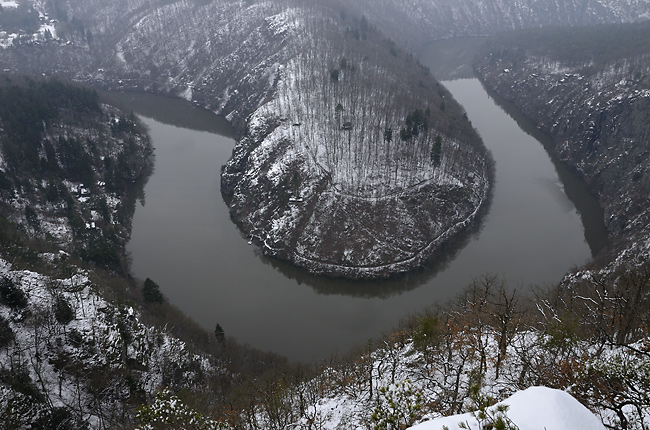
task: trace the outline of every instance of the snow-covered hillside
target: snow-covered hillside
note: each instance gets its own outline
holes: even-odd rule
[[[202,9],[191,3],[179,2],[156,11],[139,21],[131,35],[118,45],[122,56],[139,59],[124,63],[125,72],[136,66],[140,72],[150,68],[149,62],[171,73],[168,82],[192,82],[182,94],[223,113],[236,127],[241,123],[245,135],[223,173],[222,187],[234,219],[247,236],[256,240],[266,254],[288,260],[316,273],[362,278],[384,276],[416,267],[437,249],[475,219],[486,198],[489,185],[487,158],[471,132],[464,134],[468,124],[456,126],[461,133],[450,133],[448,124],[462,120],[457,106],[449,99],[447,113],[440,108],[446,95],[414,64],[405,75],[396,50],[392,56],[375,29],[356,19],[341,20],[332,10],[262,2],[238,10],[215,3]],[[160,35],[169,32],[170,19],[195,47],[188,56],[175,39],[160,44]],[[415,136],[402,139],[399,134],[411,112],[428,112]],[[417,78],[423,87],[418,96],[414,86]],[[224,23],[214,32],[215,18]],[[437,208],[428,207],[426,203],[435,201]]]
[[[40,48],[48,62],[26,63],[17,59],[25,52],[20,46],[0,52],[14,60],[13,67],[68,74],[77,79],[116,89],[141,89],[180,96],[223,114],[243,137],[223,173],[222,188],[233,218],[246,235],[260,245],[264,253],[290,261],[313,272],[356,278],[384,277],[418,267],[438,249],[475,221],[486,210],[490,178],[490,158],[460,107],[410,55],[400,50],[364,18],[342,13],[339,7],[320,2],[200,2],[184,0],[153,5],[147,2],[125,4],[122,10],[112,3],[61,1],[47,10],[54,15],[72,17],[84,24],[69,27],[70,46],[52,43]],[[90,66],[84,69],[67,65],[73,59]]]
[[[604,220],[613,245],[619,251],[635,244],[642,255],[642,246],[650,236],[650,207],[647,195],[650,190],[650,173],[647,168],[650,151],[647,112],[650,101],[650,87],[646,78],[650,72],[650,47],[646,42],[650,29],[647,23],[643,23],[546,33],[527,33],[503,42],[498,42],[483,53],[477,64],[477,70],[486,84],[506,99],[512,102],[542,130],[553,138],[555,145],[552,149],[558,157],[577,171],[597,196],[604,211]],[[573,40],[571,44],[563,43],[569,39]]]
[[[0,367],[3,382],[0,386],[0,409],[5,423],[11,422],[21,428],[29,423],[77,428],[107,428],[133,414],[133,408],[143,402],[161,386],[203,389],[209,376],[225,372],[214,359],[191,352],[190,347],[163,330],[144,324],[138,311],[127,305],[117,305],[102,298],[92,279],[93,273],[71,267],[73,273],[66,277],[55,277],[28,270],[17,270],[7,261],[0,259],[0,288],[3,300],[0,309],[1,348]],[[41,254],[49,271],[66,264],[67,254]],[[8,301],[7,297],[21,298]]]
[[[499,30],[558,22],[581,23],[635,20],[647,14],[648,2],[622,4],[595,0],[582,3],[565,1],[548,5],[537,2],[425,2],[368,4],[358,1],[347,7],[331,2],[264,1],[240,2],[182,0],[171,2],[106,2],[69,0],[37,4],[45,17],[58,17],[57,39],[45,41],[36,55],[28,55],[21,43],[0,52],[12,70],[66,74],[76,79],[112,88],[145,90],[181,96],[227,116],[242,138],[223,174],[222,189],[236,223],[266,254],[291,261],[313,272],[352,277],[377,277],[416,268],[442,245],[478,218],[486,203],[490,180],[489,158],[457,106],[417,63],[385,36],[402,39],[404,28],[421,38],[491,33]],[[436,34],[422,33],[422,29],[435,29]]]
[[[53,80],[36,80],[12,77],[5,79],[0,88],[0,139],[3,151],[0,160],[0,428],[113,428],[133,420],[135,409],[152,398],[160,387],[206,390],[211,380],[216,377],[227,379],[233,376],[219,360],[172,335],[171,329],[154,327],[151,309],[143,309],[141,292],[134,280],[126,277],[127,266],[124,248],[130,236],[130,222],[138,195],[152,169],[153,149],[145,129],[136,119],[111,106],[100,103],[98,95],[93,91]]]
[[[447,101],[450,113],[444,112],[444,97],[451,97],[419,71],[422,96],[415,95],[411,76],[398,76],[395,72],[402,68],[385,58],[378,62],[367,60],[367,53],[378,50],[378,55],[390,57],[388,51],[369,43],[335,35],[346,30],[334,27],[325,43],[303,34],[303,52],[281,67],[276,76],[276,95],[250,116],[247,135],[224,170],[222,188],[227,196],[233,216],[247,234],[261,243],[265,253],[289,260],[314,272],[358,278],[383,276],[416,267],[441,245],[473,221],[485,202],[489,185],[489,174],[484,151],[469,142],[471,135],[456,136],[448,134],[448,123],[469,125],[459,114],[451,100]],[[405,125],[419,114],[418,125]],[[408,127],[407,138],[401,135]]]

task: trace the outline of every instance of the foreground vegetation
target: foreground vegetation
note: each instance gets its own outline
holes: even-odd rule
[[[476,280],[453,302],[435,306],[423,313],[409,318],[393,333],[339,360],[324,364],[315,377],[303,371],[278,374],[257,381],[245,391],[249,402],[224,415],[204,409],[205,415],[235,428],[250,429],[322,429],[345,428],[374,429],[404,429],[424,419],[482,410],[517,391],[539,385],[566,390],[596,414],[610,429],[644,429],[650,418],[650,320],[650,265],[645,263],[578,272],[560,285],[547,289],[524,291],[507,286],[504,280],[488,274]],[[159,399],[145,409],[148,420],[178,419],[173,408],[162,409]],[[482,420],[486,429],[493,423],[489,416]],[[169,398],[170,392],[162,392],[163,398]]]

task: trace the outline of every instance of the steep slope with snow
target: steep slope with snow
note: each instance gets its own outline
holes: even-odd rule
[[[504,29],[562,23],[568,24],[635,20],[648,14],[648,2],[564,1],[550,4],[537,2],[424,2],[368,4],[359,0],[348,7],[332,2],[234,2],[218,1],[110,2],[62,0],[38,5],[42,12],[59,18],[54,34],[20,42],[0,53],[11,68],[21,72],[58,73],[111,88],[139,89],[181,96],[225,115],[243,138],[223,172],[222,189],[236,224],[268,255],[286,259],[313,272],[357,278],[380,277],[417,267],[443,244],[477,219],[489,193],[489,158],[451,97],[376,28],[400,40],[422,40],[459,35],[488,34]]]
[[[650,72],[650,24],[642,23],[591,28],[546,31],[538,30],[506,36],[487,48],[477,63],[477,70],[484,82],[495,92],[512,102],[542,130],[553,138],[555,146],[552,150],[564,161],[578,172],[597,195],[605,213],[605,223],[612,239],[620,249],[636,241],[644,242],[650,235],[650,207],[647,196],[650,191],[650,172],[647,167],[650,153],[647,113],[650,101],[650,87],[647,77]]]
[[[114,428],[132,421],[136,407],[150,399],[160,386],[207,390],[211,379],[218,377],[228,379],[231,375],[218,360],[171,335],[169,330],[152,325],[151,312],[143,312],[133,280],[126,280],[127,266],[124,248],[130,236],[130,221],[139,195],[153,165],[153,149],[143,126],[133,117],[100,102],[96,92],[53,80],[18,79],[14,77],[0,83],[0,268],[0,427],[10,428]]]
[[[414,72],[403,66],[404,54],[392,56],[380,42],[359,40],[347,35],[344,27],[334,26],[324,44],[304,34],[307,49],[281,68],[276,76],[276,97],[266,102],[251,116],[247,133],[223,171],[222,186],[234,219],[251,238],[259,242],[267,254],[289,260],[313,272],[356,278],[380,277],[417,267],[443,244],[475,220],[486,199],[489,186],[488,156],[477,143],[469,124],[447,92],[418,67]],[[367,28],[367,39],[375,39],[379,34]],[[377,56],[377,62],[367,59],[370,52]]]
[[[192,352],[188,345],[163,330],[142,323],[140,312],[127,305],[117,305],[103,299],[92,279],[93,273],[70,266],[73,273],[67,276],[50,276],[28,270],[19,270],[0,257],[0,290],[3,299],[0,305],[0,337],[2,352],[0,359],[0,421],[9,428],[27,428],[30,424],[43,428],[112,428],[132,420],[134,409],[150,397],[162,386],[191,389],[205,389],[208,379],[226,371],[210,356]],[[66,264],[66,255],[42,254],[46,269],[52,271]],[[7,299],[8,293],[21,299]]]
[[[56,80],[6,79],[0,86],[0,140],[3,144],[0,159],[0,213],[7,221],[16,225],[32,238],[43,240],[79,257],[115,271],[122,272],[126,271],[126,260],[119,255],[130,238],[130,225],[136,193],[153,169],[153,148],[144,128],[133,118],[110,106],[101,103],[95,91],[79,88]]]
[[[380,277],[380,252],[390,252],[402,262],[428,244],[420,232],[437,238],[463,224],[480,205],[487,185],[487,165],[462,113],[428,75],[365,20],[311,6],[304,9],[289,2],[110,2],[116,8],[91,8],[106,1],[56,1],[59,17],[67,16],[55,33],[21,37],[0,55],[7,67],[16,72],[55,72],[116,88],[135,88],[180,95],[228,115],[243,137],[224,173],[224,191],[241,226],[269,252],[319,271],[351,276],[346,267]],[[363,428],[396,424],[404,428],[422,420],[478,410],[532,385],[545,385],[566,390],[590,408],[611,428],[646,428],[650,422],[650,349],[648,341],[650,286],[648,241],[640,240],[604,270],[583,270],[569,277],[555,295],[544,295],[529,308],[520,309],[522,298],[490,277],[477,281],[460,303],[412,320],[409,329],[398,331],[373,351],[327,369],[317,377],[301,382],[269,380],[242,394],[244,409],[216,411],[244,428]],[[117,200],[106,194],[106,206],[86,197],[77,180],[53,187],[35,177],[22,180],[0,178],[0,192],[11,211],[0,227],[8,258],[0,259],[0,348],[1,406],[10,425],[34,424],[105,427],[130,419],[134,405],[148,399],[155,384],[201,388],[212,375],[229,381],[230,373],[165,332],[142,323],[138,307],[113,303],[96,293],[100,286],[91,273],[72,264],[66,252],[39,252],[10,243],[16,230],[33,239],[55,237],[57,246],[71,245],[69,231],[90,243],[96,229],[117,221]],[[550,114],[543,106],[549,99],[531,98],[544,115],[570,123],[567,116],[553,116],[580,92],[563,90],[586,79],[556,58],[531,56],[533,62],[490,63],[482,69],[486,80],[503,83],[503,93],[514,82],[555,91]],[[604,123],[629,116],[644,134],[645,88],[627,88],[630,68],[645,64],[642,56],[633,61],[610,64],[606,72],[596,71],[584,101],[601,108]],[[78,141],[103,175],[111,171],[107,158],[135,173],[147,154],[145,140],[135,140],[139,156],[119,158],[129,139],[115,140],[105,153],[88,143],[79,126],[46,128],[55,145],[24,153],[30,168],[57,171],[52,152]],[[623,130],[622,146],[599,147],[608,129],[574,106],[572,110],[593,138],[594,151],[612,150],[605,164],[617,164],[618,172],[598,164],[625,200],[638,190],[629,183],[646,183],[645,164],[630,163],[630,156],[646,160]],[[105,135],[133,128],[133,121],[106,108]],[[611,224],[625,234],[627,226],[646,226],[642,200],[631,200],[631,223]],[[62,201],[79,216],[59,221],[68,229],[49,229],[49,210],[64,212]],[[107,263],[104,246],[94,246],[79,255],[91,261]],[[14,189],[44,200],[14,199]],[[615,219],[621,219],[620,206],[611,206]],[[623,110],[610,118],[610,107]],[[380,243],[386,251],[365,245]],[[397,237],[381,236],[390,229]],[[48,194],[58,204],[47,204]]]

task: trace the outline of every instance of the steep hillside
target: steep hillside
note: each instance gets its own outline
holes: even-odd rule
[[[605,212],[605,223],[612,238],[620,248],[649,238],[650,207],[647,197],[650,187],[650,173],[648,169],[650,128],[647,119],[650,96],[648,77],[650,69],[650,24],[644,23],[579,29],[538,30],[504,36],[495,40],[478,59],[476,67],[482,79],[492,90],[510,101],[555,141],[554,152],[581,175],[596,194]]]
[[[186,399],[199,391],[213,409],[236,405],[246,396],[232,393],[242,391],[243,375],[257,377],[277,366],[287,372],[285,359],[237,345],[220,330],[208,334],[166,303],[155,282],[147,278],[143,283],[130,278],[125,246],[131,234],[131,219],[145,183],[153,168],[153,149],[145,129],[136,118],[102,102],[94,91],[53,80],[38,80],[4,76],[0,84],[0,339],[0,428],[118,428],[133,426],[136,409],[151,400],[161,387],[183,392]]]
[[[314,272],[357,278],[384,276],[416,267],[441,245],[471,222],[485,203],[489,181],[488,158],[451,96],[409,57],[383,42],[381,35],[361,21],[359,38],[337,20],[334,27],[323,25],[323,38],[304,35],[302,45],[309,47],[282,67],[276,78],[276,98],[268,101],[251,116],[248,131],[222,174],[222,188],[230,203],[232,216],[252,238],[260,242],[268,254],[289,260]]]
[[[21,71],[63,73],[76,79],[110,88],[139,89],[184,97],[225,115],[242,137],[223,173],[222,188],[234,221],[266,254],[293,262],[312,272],[354,278],[382,277],[416,268],[444,244],[475,220],[486,205],[490,181],[490,158],[459,106],[409,54],[404,53],[365,20],[322,2],[182,2],[101,3],[66,1],[53,2],[47,12],[65,22],[53,37],[34,46],[20,41],[0,54]],[[69,65],[73,59],[89,66],[80,68]]]
[[[93,273],[68,264],[69,274],[48,275],[43,273],[57,271],[66,264],[66,255],[58,253],[39,253],[41,273],[30,270],[19,270],[0,257],[0,339],[2,354],[0,361],[0,422],[4,428],[27,428],[31,425],[37,428],[113,428],[133,420],[135,408],[146,402],[162,386],[192,390],[208,390],[211,380],[228,374],[223,364],[206,354],[200,354],[165,330],[144,323],[141,312],[132,306],[115,304],[103,298]]]
[[[377,30],[377,24],[395,39],[423,41],[430,38],[492,33],[500,30],[560,22],[569,24],[634,20],[647,15],[647,3],[623,4],[601,1],[547,3],[447,2],[366,4],[360,1],[347,6],[332,2],[230,2],[222,1],[110,2],[59,0],[35,5],[47,22],[58,19],[53,31],[40,29],[36,37],[10,37],[12,45],[0,52],[7,65],[19,72],[58,73],[108,88],[140,89],[185,97],[228,117],[242,138],[223,172],[222,188],[234,221],[266,254],[293,262],[315,273],[358,278],[382,277],[417,267],[443,244],[477,218],[489,192],[489,159],[461,111],[442,88],[406,54]],[[413,38],[403,36],[406,27]]]
[[[135,199],[153,168],[153,149],[145,130],[134,118],[100,102],[96,93],[56,81],[35,81],[5,77],[0,85],[0,141],[2,145],[0,160],[0,212],[7,221],[19,225],[23,231],[31,237],[43,240],[83,259],[121,273],[128,271],[126,262],[121,255],[130,236],[130,228]]]
[[[5,78],[0,86],[0,141],[3,147],[0,162],[0,408],[0,422],[4,428],[22,428],[30,424],[43,428],[82,428],[88,425],[106,426],[133,415],[133,410],[163,384],[191,387],[206,386],[204,376],[222,371],[214,361],[189,351],[185,344],[165,331],[143,324],[138,306],[112,303],[107,297],[119,296],[117,286],[127,283],[116,276],[105,274],[99,267],[114,273],[126,273],[124,247],[130,236],[130,223],[136,198],[153,166],[152,146],[142,126],[116,109],[100,103],[96,93],[55,81],[36,81]],[[181,379],[172,369],[187,369],[188,373]]]

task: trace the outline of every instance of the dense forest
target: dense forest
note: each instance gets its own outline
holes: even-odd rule
[[[2,208],[4,216],[14,222],[28,221],[22,224],[29,234],[41,238],[48,238],[72,252],[73,241],[80,255],[87,260],[124,273],[129,269],[121,255],[129,236],[130,214],[128,199],[132,199],[134,184],[146,178],[152,170],[152,150],[143,128],[115,110],[103,109],[96,92],[54,80],[38,80],[6,77],[0,87],[0,108],[2,157],[1,181],[3,197]],[[104,144],[107,139],[113,139],[112,145]],[[54,238],[49,230],[58,230]],[[89,128],[88,132],[77,131]]]

